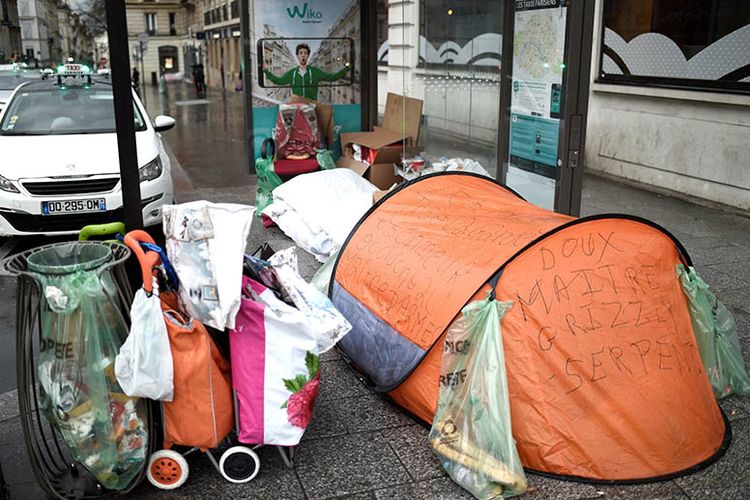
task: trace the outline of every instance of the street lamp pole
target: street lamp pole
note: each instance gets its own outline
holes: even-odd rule
[[[143,229],[143,223],[135,132],[135,128],[129,58],[125,4],[124,0],[107,0],[106,6],[107,30],[109,41],[111,76],[114,98],[115,120],[121,178],[124,222],[128,230]]]

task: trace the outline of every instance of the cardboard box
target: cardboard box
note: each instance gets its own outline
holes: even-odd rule
[[[402,179],[395,174],[394,164],[400,161],[402,153],[412,154],[419,151],[412,144],[418,141],[423,102],[417,99],[409,98],[389,93],[387,99],[383,127],[375,127],[372,132],[341,133],[342,155],[337,162],[337,167],[348,168],[356,172],[381,189],[387,189]],[[352,144],[358,144],[367,148],[377,151],[373,164],[369,165],[353,158]]]
[[[374,192],[373,192],[372,196],[373,202],[373,206],[390,192],[389,190],[379,190]]]

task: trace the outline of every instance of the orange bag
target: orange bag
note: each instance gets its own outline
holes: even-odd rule
[[[174,396],[172,402],[163,402],[164,447],[169,448],[174,444],[198,448],[202,451],[216,447],[234,427],[234,412],[230,365],[220,352],[203,324],[198,321],[187,318],[179,312],[177,296],[171,292],[162,292],[160,296],[164,318],[169,336],[174,368]],[[154,268],[161,260],[156,252],[144,252],[138,241],[153,243],[151,237],[143,231],[131,231],[125,237],[125,242],[137,257],[142,269],[145,290],[150,293]]]
[[[186,318],[172,306],[177,302],[175,296],[165,297],[169,292],[162,294],[162,307],[169,337],[174,367],[174,393],[173,402],[163,402],[164,431],[165,435],[164,447],[168,448],[175,444],[196,447],[203,451],[216,447],[234,427],[234,415],[230,365],[221,354],[203,324],[197,321]]]

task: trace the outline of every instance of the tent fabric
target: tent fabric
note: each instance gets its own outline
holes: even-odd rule
[[[675,275],[675,265],[691,262],[683,247],[663,229],[648,221],[627,216],[610,215],[576,219],[533,206],[494,181],[465,173],[424,176],[389,194],[364,216],[341,250],[331,283],[331,298],[354,327],[340,346],[348,360],[370,378],[377,390],[388,393],[397,404],[429,423],[434,416],[445,332],[468,302],[483,298],[495,276],[497,299],[515,303],[502,321],[513,430],[524,467],[545,473],[601,481],[647,480],[676,475],[716,459],[727,446],[730,431],[715,400],[697,349],[686,301]]]

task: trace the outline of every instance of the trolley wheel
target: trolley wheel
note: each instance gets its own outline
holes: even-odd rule
[[[186,482],[189,474],[189,467],[187,462],[182,455],[172,450],[161,450],[151,455],[149,462],[147,473],[147,477],[150,483],[159,489],[170,490],[178,488]]]
[[[260,468],[260,461],[258,455],[252,450],[244,446],[234,446],[223,453],[220,459],[219,466],[219,470],[221,474],[227,481],[238,484],[249,482],[257,476]]]

